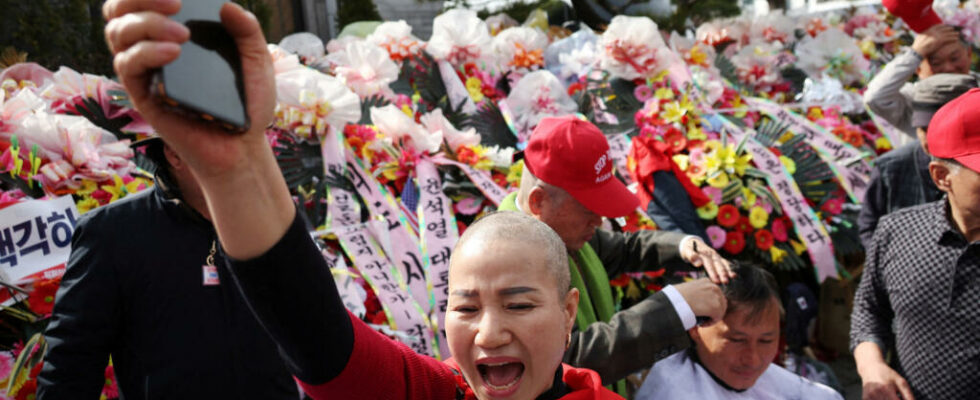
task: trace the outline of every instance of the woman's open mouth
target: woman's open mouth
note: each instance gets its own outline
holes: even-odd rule
[[[489,394],[496,397],[506,397],[516,392],[522,377],[525,368],[523,363],[517,360],[485,360],[477,363],[477,369]]]

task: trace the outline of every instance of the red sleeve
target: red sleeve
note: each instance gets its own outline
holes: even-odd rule
[[[352,353],[345,369],[335,378],[325,383],[313,385],[297,380],[305,392],[315,400],[336,399],[448,400],[455,399],[456,385],[453,373],[445,364],[433,358],[417,354],[405,345],[392,340],[373,330],[354,316],[349,315],[353,326],[354,337]]]

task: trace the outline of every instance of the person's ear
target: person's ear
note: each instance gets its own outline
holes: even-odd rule
[[[574,325],[579,301],[580,293],[577,288],[571,288],[564,298],[564,306],[563,308],[565,313],[566,325],[569,331],[569,333]]]
[[[528,195],[528,212],[534,216],[538,216],[542,214],[548,200],[548,195],[542,187],[538,186],[533,188]]]
[[[929,172],[932,179],[938,189],[944,192],[949,193],[951,189],[950,176],[950,169],[946,164],[936,161],[931,161],[929,165]]]
[[[163,151],[166,158],[172,169],[177,170],[181,170],[186,167],[181,158],[169,145],[164,145]]]
[[[698,346],[703,345],[703,341],[700,334],[701,327],[697,326],[695,326],[695,327],[689,330],[688,333],[695,346]]]

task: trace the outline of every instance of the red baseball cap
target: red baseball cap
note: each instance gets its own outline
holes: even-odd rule
[[[882,4],[890,13],[902,19],[911,29],[917,33],[921,33],[933,26],[942,23],[942,21],[932,8],[933,0],[883,0]]]
[[[545,182],[563,189],[591,211],[604,217],[615,218],[626,215],[637,209],[639,201],[613,173],[613,161],[609,152],[610,148],[605,135],[593,124],[573,116],[543,118],[533,132],[524,153],[525,164],[533,175]]]
[[[931,155],[941,158],[953,159],[974,171],[980,172],[980,111],[980,89],[974,88],[946,104],[935,113],[929,125],[927,135],[928,150]]]

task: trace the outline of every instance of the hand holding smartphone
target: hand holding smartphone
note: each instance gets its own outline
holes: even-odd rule
[[[220,22],[219,12],[225,0],[192,0],[183,2],[180,11],[171,18],[186,25],[191,33],[190,40],[181,45],[181,53],[177,59],[159,69],[154,75],[151,89],[154,96],[170,110],[217,125],[231,132],[245,132],[250,126],[247,111],[240,56],[236,44]]]

